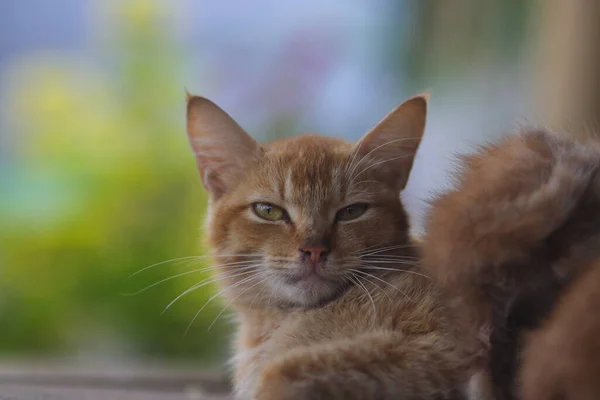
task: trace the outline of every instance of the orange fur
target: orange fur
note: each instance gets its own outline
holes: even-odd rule
[[[239,324],[234,361],[234,383],[238,399],[377,399],[458,398],[467,378],[463,367],[469,361],[459,346],[439,294],[416,264],[414,248],[408,243],[408,221],[398,195],[406,183],[424,129],[427,98],[419,96],[405,102],[389,114],[357,143],[314,135],[309,135],[263,144],[256,143],[224,112],[208,100],[198,97],[188,98],[188,133],[203,181],[210,194],[207,228],[209,242],[215,257],[215,269],[225,290],[225,295],[234,306]],[[261,220],[252,210],[255,203],[266,203],[285,209],[285,217],[272,221]],[[367,204],[365,214],[348,221],[335,217],[351,204]]]
[[[598,315],[600,307],[600,259],[591,265],[567,290],[549,319],[540,330],[531,335],[528,341],[529,345],[525,350],[523,372],[521,378],[523,400],[565,399],[592,400],[600,398],[600,319]]]
[[[434,201],[423,243],[423,266],[441,285],[450,299],[456,314],[460,315],[465,338],[477,345],[480,358],[475,367],[489,374],[497,398],[516,398],[515,376],[518,372],[518,352],[522,344],[522,332],[536,328],[552,308],[563,287],[579,273],[580,268],[600,253],[600,201],[598,179],[599,146],[592,140],[576,140],[543,131],[527,131],[504,139],[496,144],[483,147],[479,153],[465,157],[458,187]],[[561,354],[547,355],[560,364]],[[598,319],[588,313],[581,318]]]

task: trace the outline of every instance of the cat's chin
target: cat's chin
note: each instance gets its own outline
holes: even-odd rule
[[[275,294],[279,297],[281,301],[292,306],[309,308],[321,306],[333,300],[339,296],[343,290],[343,284],[334,280],[326,279],[316,275],[313,275],[296,280],[282,279],[273,288]]]

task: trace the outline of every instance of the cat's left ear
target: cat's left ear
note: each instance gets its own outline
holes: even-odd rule
[[[365,162],[392,174],[397,181],[400,190],[405,187],[413,164],[414,158],[424,132],[429,94],[425,93],[411,98],[402,103],[389,113],[357,143],[357,151],[366,157]]]
[[[210,100],[187,94],[187,131],[189,140],[196,157],[197,164],[203,184],[207,188],[213,199],[217,199],[227,192],[232,190],[245,175],[249,167],[256,162],[262,152],[261,146],[236,123],[229,115]]]

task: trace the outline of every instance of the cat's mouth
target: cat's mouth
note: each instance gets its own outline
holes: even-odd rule
[[[332,282],[337,281],[337,280],[328,275],[324,270],[323,266],[316,267],[308,266],[295,267],[295,271],[287,273],[284,277],[285,283],[290,284],[297,284],[303,282],[307,283]]]
[[[308,271],[304,268],[300,267],[295,271],[280,275],[280,282],[282,285],[278,286],[278,292],[283,298],[289,302],[304,306],[310,307],[322,304],[336,297],[343,285],[343,278],[331,276],[321,269],[312,269]]]
[[[284,283],[292,285],[302,283],[318,283],[323,282],[332,281],[331,278],[327,278],[326,276],[323,276],[317,272],[305,274],[300,275],[288,276],[284,277]]]

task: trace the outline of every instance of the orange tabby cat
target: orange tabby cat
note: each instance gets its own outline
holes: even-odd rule
[[[237,399],[459,399],[467,377],[464,367],[468,362],[465,352],[456,346],[457,341],[438,295],[427,278],[415,265],[415,254],[408,240],[408,222],[398,194],[406,184],[425,125],[426,96],[413,97],[395,109],[357,143],[314,135],[306,135],[265,144],[258,144],[223,111],[206,98],[188,97],[187,130],[203,182],[210,194],[207,227],[208,239],[216,261],[215,269],[229,301],[235,309],[239,325],[234,358],[234,383]]]
[[[477,366],[490,375],[497,400],[519,398],[521,392],[526,400],[559,399],[600,399],[600,298],[598,290],[600,283],[600,147],[596,140],[563,136],[544,131],[528,131],[508,137],[465,158],[458,187],[434,201],[423,242],[423,266],[445,289],[462,320],[466,338],[479,337],[480,358]],[[523,338],[527,332],[542,327],[527,341]]]

